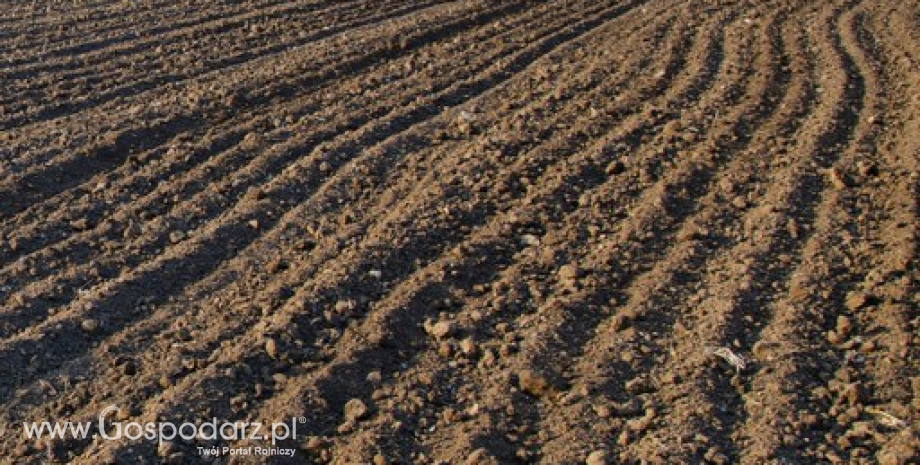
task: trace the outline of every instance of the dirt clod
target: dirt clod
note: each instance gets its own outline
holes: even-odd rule
[[[536,371],[527,369],[529,370],[523,370],[518,373],[518,387],[524,392],[537,397],[542,397],[551,393],[552,389],[551,384],[545,376]]]
[[[99,329],[99,322],[95,319],[89,318],[82,320],[80,325],[81,329],[85,332],[89,333],[94,332]]]
[[[585,462],[586,465],[608,465],[612,463],[608,453],[604,450],[597,450],[590,453],[586,459]]]
[[[343,409],[345,420],[353,423],[363,419],[368,415],[369,411],[368,407],[361,399],[353,398],[346,403]]]

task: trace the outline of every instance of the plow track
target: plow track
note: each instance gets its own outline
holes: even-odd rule
[[[920,459],[920,297],[917,242],[920,169],[920,8],[910,2],[871,0],[797,1],[664,1],[225,0],[208,3],[149,1],[8,2],[0,16],[0,318],[0,454],[7,463],[215,463],[202,449],[265,445],[256,439],[102,440],[95,420],[105,407],[119,406],[113,422],[299,421],[297,436],[278,442],[295,457],[218,457],[219,463],[582,463],[823,463],[910,463]],[[21,424],[34,421],[93,422],[90,438],[28,438]]]

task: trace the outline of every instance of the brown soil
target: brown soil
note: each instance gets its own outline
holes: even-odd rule
[[[199,446],[250,446],[252,441],[32,440],[20,429],[23,421],[93,421],[107,405],[120,406],[124,422],[208,420],[269,422],[304,416],[297,438],[279,444],[297,450],[294,459],[221,457],[227,462],[450,463],[917,463],[920,459],[920,296],[917,242],[920,189],[920,3],[882,0],[560,0],[397,0],[33,1],[5,1],[0,16],[0,387],[0,456],[8,463],[200,463]]]

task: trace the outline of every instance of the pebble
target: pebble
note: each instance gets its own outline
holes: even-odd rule
[[[601,405],[597,406],[594,406],[593,409],[595,413],[599,418],[604,419],[609,418],[612,414],[611,410],[608,406]]]
[[[611,463],[607,452],[603,450],[597,450],[590,453],[585,461],[586,465],[607,465]]]
[[[180,231],[175,231],[171,233],[170,232],[169,238],[170,242],[174,244],[178,243],[182,241],[186,238],[186,234],[184,232]]]
[[[837,317],[836,330],[839,335],[844,336],[848,334],[852,328],[852,322],[846,315],[841,315]]]
[[[576,280],[581,277],[581,271],[577,265],[572,264],[568,264],[561,267],[558,272],[558,276],[560,280],[565,281],[572,281]]]
[[[361,399],[353,398],[346,403],[343,410],[346,421],[352,423],[362,419],[368,414],[368,407]]]
[[[521,244],[527,246],[536,246],[540,244],[540,238],[532,234],[523,234],[520,239]]]
[[[454,332],[455,328],[453,323],[449,321],[443,320],[433,324],[432,325],[429,321],[426,329],[429,334],[437,339],[443,339],[449,336]]]
[[[621,174],[625,172],[626,168],[625,164],[621,161],[617,160],[612,162],[606,167],[605,172],[609,175],[617,175]]]
[[[89,228],[89,224],[87,218],[82,218],[71,221],[70,224],[74,230],[81,231],[85,230]]]
[[[355,301],[351,299],[343,299],[336,302],[335,307],[336,312],[342,314],[347,313],[355,309],[357,305]]]
[[[831,168],[827,174],[829,179],[831,183],[836,189],[841,190],[845,189],[849,186],[845,176],[838,168]]]
[[[81,329],[86,332],[94,332],[99,328],[99,324],[97,320],[91,318],[81,321]]]
[[[265,342],[265,348],[266,352],[271,358],[276,359],[278,358],[278,351],[277,342],[271,338],[267,338]]]
[[[735,196],[732,200],[731,204],[736,208],[739,209],[744,209],[748,207],[747,199],[742,196],[738,195],[740,196]]]
[[[367,382],[373,385],[379,385],[382,381],[382,375],[380,371],[375,370],[369,373],[366,377]]]
[[[846,308],[852,311],[856,311],[861,309],[869,305],[870,301],[870,297],[867,293],[856,291],[854,291],[847,294],[845,301]]]
[[[474,355],[477,351],[477,346],[472,338],[467,338],[460,342],[460,346],[461,352],[465,355],[470,356]]]
[[[491,456],[487,450],[483,448],[480,448],[473,451],[469,454],[464,462],[464,465],[496,465],[500,462],[492,456]]]

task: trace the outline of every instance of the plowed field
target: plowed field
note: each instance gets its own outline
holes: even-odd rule
[[[153,0],[11,1],[0,12],[0,330],[0,455],[5,463],[584,463],[916,463],[920,458],[920,296],[917,241],[920,192],[920,4],[914,1],[852,0],[462,0],[216,0],[209,2]],[[263,439],[109,440],[99,437],[96,419],[108,405],[121,408],[106,421],[113,423],[298,421],[297,437],[277,442],[295,457],[202,456],[202,449],[267,445]],[[93,421],[87,438],[29,438],[22,423]]]

